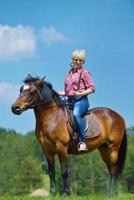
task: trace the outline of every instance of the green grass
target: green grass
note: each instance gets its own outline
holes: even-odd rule
[[[109,197],[105,195],[99,195],[97,194],[85,196],[74,196],[64,197],[57,195],[56,196],[52,198],[53,197],[33,197],[25,195],[26,196],[0,196],[0,200],[51,200],[49,199],[56,200],[64,200],[62,199],[67,200],[134,200],[134,194],[126,193],[122,193],[117,196],[111,197]]]

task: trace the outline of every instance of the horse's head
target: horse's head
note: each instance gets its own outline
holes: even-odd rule
[[[52,101],[55,101],[58,107],[63,107],[64,105],[63,101],[59,98],[59,96],[55,90],[53,90],[52,85],[49,83],[45,81],[44,82],[45,77],[41,78],[37,77],[38,78],[33,78],[29,73],[24,81],[24,85],[22,87],[21,85],[19,97],[17,99],[13,104],[11,108],[12,112],[15,114],[19,115],[24,111],[31,108],[34,108],[42,104],[46,104]]]
[[[50,84],[44,82],[44,79],[45,77],[41,79],[39,78],[33,78],[29,73],[24,81],[24,85],[20,87],[20,93],[18,98],[17,99],[13,104],[11,108],[13,113],[18,115],[22,113],[24,111],[30,108],[33,108],[37,106],[38,104],[48,102],[48,100],[52,99],[52,89]]]

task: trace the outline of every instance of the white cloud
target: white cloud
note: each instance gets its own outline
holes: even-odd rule
[[[0,82],[0,102],[5,103],[13,103],[14,100],[18,97],[19,93],[19,86],[6,83],[2,82],[1,84]]]
[[[27,26],[18,25],[15,27],[11,27],[7,25],[0,25],[0,59],[9,59],[7,60],[13,59],[17,59],[30,57],[34,55],[36,50],[36,41],[34,31],[31,27]]]
[[[40,36],[42,41],[47,45],[49,46],[53,44],[54,43],[65,43],[70,41],[70,40],[69,38],[65,36],[61,33],[56,30],[54,26],[49,26],[51,27],[45,27],[40,30],[39,33]]]
[[[28,26],[16,25],[18,26],[12,27],[8,25],[0,25],[0,60],[15,60],[27,58],[32,57],[35,55],[37,49],[36,48],[36,38],[37,36],[35,31],[32,27]],[[40,30],[37,31],[39,38],[45,45],[50,46],[54,43],[65,43],[70,41],[70,39],[58,31],[56,30],[54,26],[48,26],[50,27],[45,27]]]

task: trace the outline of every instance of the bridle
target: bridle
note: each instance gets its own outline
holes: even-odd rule
[[[29,82],[27,85],[31,86],[32,85],[36,88],[36,92],[34,96],[28,103],[27,109],[28,108],[35,108],[37,105],[33,102],[37,102],[36,101],[38,98],[39,97],[41,101],[40,105],[41,104],[43,104],[44,103],[42,93],[41,95],[41,91],[40,88],[37,86],[38,85],[33,82]],[[27,95],[29,95],[30,92],[27,91],[27,92],[22,93],[24,92],[20,93],[19,98],[21,98]]]

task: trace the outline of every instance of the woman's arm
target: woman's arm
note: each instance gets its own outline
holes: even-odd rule
[[[58,95],[61,96],[65,96],[65,92],[63,91],[57,91]]]
[[[82,91],[76,91],[74,92],[74,96],[77,97],[84,96],[90,94],[94,92],[94,90],[93,90],[89,88],[85,90],[81,92]]]

